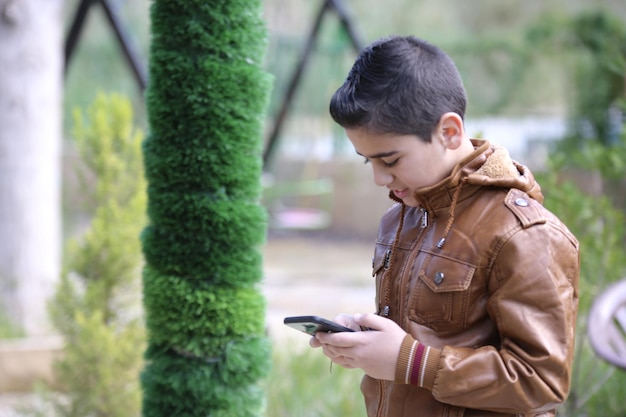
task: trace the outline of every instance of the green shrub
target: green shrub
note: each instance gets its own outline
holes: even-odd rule
[[[143,146],[148,187],[148,225],[141,234],[146,263],[143,271],[144,297],[148,335],[147,363],[142,375],[144,416],[256,416],[264,413],[265,394],[260,383],[269,373],[270,345],[264,330],[265,301],[257,286],[262,277],[262,260],[260,248],[266,237],[266,213],[259,203],[261,192],[261,174],[262,122],[269,92],[269,77],[261,70],[266,38],[259,0],[155,0],[151,9],[150,85],[147,92],[147,104],[150,132]]]
[[[626,277],[626,258],[624,254],[624,244],[626,240],[625,213],[614,206],[610,195],[591,195],[584,192],[571,180],[565,179],[572,169],[582,171],[585,176],[598,175],[602,183],[620,175],[618,170],[624,171],[624,161],[613,159],[616,154],[614,147],[605,147],[593,142],[585,147],[566,156],[558,154],[551,159],[552,166],[549,173],[537,176],[546,196],[545,205],[562,219],[580,241],[581,267],[579,290],[580,299],[578,320],[577,345],[573,374],[572,387],[569,399],[561,409],[562,415],[569,417],[584,416],[620,416],[626,414],[626,406],[623,401],[616,401],[615,398],[622,398],[626,389],[626,373],[618,371],[601,361],[590,348],[587,335],[587,317],[591,305],[596,296],[611,283]],[[612,164],[606,163],[613,160]]]
[[[139,235],[145,223],[145,184],[141,151],[142,133],[133,129],[132,122],[133,113],[129,101],[121,96],[100,94],[86,114],[76,111],[74,136],[84,170],[80,174],[85,178],[92,178],[95,183],[83,185],[82,191],[93,205],[94,211],[90,226],[84,235],[69,241],[65,252],[63,273],[50,307],[52,321],[65,339],[64,357],[56,363],[56,380],[65,395],[63,401],[56,401],[57,412],[63,416],[80,417],[84,416],[135,417],[139,415],[141,402],[139,376],[145,339],[139,306],[141,255]]]
[[[591,139],[606,147],[619,141],[619,127],[621,116],[616,117],[611,114],[619,110],[623,112],[625,104],[625,84],[624,73],[626,69],[626,26],[621,18],[607,10],[591,9],[572,17],[566,17],[561,14],[544,14],[532,25],[527,29],[527,44],[531,51],[538,51],[549,56],[555,57],[566,70],[566,77],[571,85],[568,92],[569,119],[571,133],[562,144],[570,147],[578,147]]]
[[[268,383],[268,415],[274,417],[315,417],[338,416],[366,416],[364,401],[359,388],[363,372],[359,370],[350,370],[337,366],[331,368],[329,360],[322,354],[321,350],[308,349],[294,353],[294,349],[283,346],[274,350],[273,367]],[[304,336],[301,344],[306,345],[307,340]]]

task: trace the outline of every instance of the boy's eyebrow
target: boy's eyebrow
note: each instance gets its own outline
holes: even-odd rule
[[[356,152],[357,154],[363,157],[370,159],[375,159],[387,157],[391,156],[397,153],[399,152],[397,151],[393,151],[383,152],[369,156],[367,156],[363,155],[357,151]]]

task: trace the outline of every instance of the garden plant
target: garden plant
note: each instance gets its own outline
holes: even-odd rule
[[[155,0],[151,7],[151,40],[147,102],[149,133],[143,147],[148,188],[148,225],[141,235],[146,263],[143,273],[144,302],[148,335],[147,362],[141,378],[143,393],[143,416],[191,416],[238,417],[264,415],[265,392],[261,383],[268,375],[270,362],[270,343],[265,334],[265,300],[257,286],[262,276],[261,246],[265,240],[266,212],[259,202],[261,191],[261,132],[270,84],[269,76],[261,69],[267,39],[259,0]]]

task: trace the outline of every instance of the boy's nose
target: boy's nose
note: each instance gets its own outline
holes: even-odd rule
[[[388,170],[383,167],[379,167],[372,165],[373,171],[374,183],[378,186],[386,186],[392,183],[393,177],[388,171]]]

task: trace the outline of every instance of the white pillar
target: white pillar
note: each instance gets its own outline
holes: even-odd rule
[[[28,336],[44,335],[50,333],[47,311],[47,301],[52,294],[60,273],[61,236],[60,169],[62,126],[63,48],[63,27],[62,0],[0,0],[0,307],[12,322],[22,328]]]

